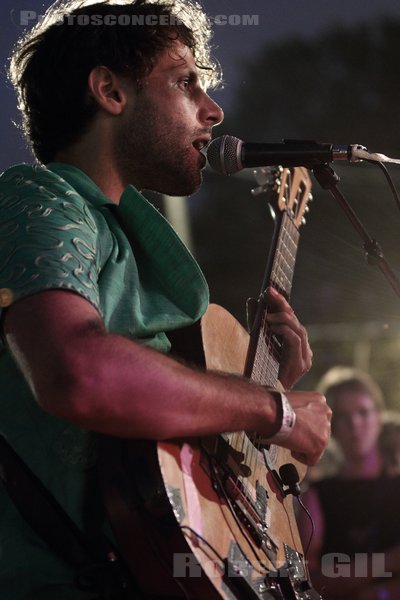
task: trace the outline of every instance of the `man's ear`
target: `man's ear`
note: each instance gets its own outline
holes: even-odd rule
[[[122,77],[111,71],[108,67],[102,66],[97,66],[89,73],[88,82],[89,93],[100,107],[111,115],[118,115],[122,113],[127,102],[128,92],[127,86]]]

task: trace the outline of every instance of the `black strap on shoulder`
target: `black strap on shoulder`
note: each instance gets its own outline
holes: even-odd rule
[[[95,593],[97,598],[108,600],[141,597],[127,569],[118,556],[116,549],[102,533],[96,539],[96,543],[90,542],[53,496],[8,443],[4,436],[0,434],[0,477],[11,499],[22,516],[31,527],[50,547],[57,554],[78,571],[77,584],[79,588]]]
[[[165,332],[171,343],[171,349],[170,354],[174,357],[184,361],[190,365],[200,368],[204,370],[206,366],[201,334],[201,319],[193,324],[180,329]]]

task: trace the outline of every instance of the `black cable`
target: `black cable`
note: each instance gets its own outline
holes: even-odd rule
[[[366,159],[366,162],[368,162],[374,165],[378,165],[381,169],[383,171],[384,175],[388,182],[389,186],[391,190],[396,204],[398,209],[400,210],[400,199],[398,193],[392,180],[390,174],[388,170],[382,162],[368,159]]]
[[[307,515],[310,521],[311,525],[311,532],[309,540],[306,548],[304,554],[304,558],[307,559],[307,555],[311,544],[312,539],[315,533],[315,526],[314,521],[311,514],[303,502],[300,496],[297,496],[297,499],[300,505]]]
[[[189,526],[185,525],[181,525],[179,529],[183,530],[187,529],[206,545],[216,556],[221,562],[223,566],[225,562],[225,560],[218,552],[204,537]]]
[[[243,537],[246,541],[255,557],[255,559],[261,566],[264,569],[268,572],[270,569],[259,557],[255,551],[252,542],[249,538],[247,532],[243,528],[239,518],[236,513],[232,503],[224,487],[220,477],[218,471],[215,467],[214,463],[212,461],[211,465],[213,469],[213,473],[216,481],[222,494],[225,499],[230,510],[231,515],[235,521],[237,526]],[[261,571],[261,569],[256,567],[249,558],[237,540],[235,540],[240,552],[241,552],[244,557],[253,568],[261,574],[264,575],[266,574]]]

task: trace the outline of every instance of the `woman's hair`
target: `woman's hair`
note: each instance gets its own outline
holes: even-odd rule
[[[142,79],[150,73],[160,53],[178,40],[191,49],[204,87],[215,87],[220,81],[219,65],[212,59],[210,46],[211,32],[210,23],[199,5],[191,0],[120,0],[115,3],[111,0],[94,3],[90,0],[60,0],[52,5],[38,24],[19,40],[10,58],[9,76],[18,94],[18,105],[22,115],[22,128],[31,145],[37,159],[45,164],[53,160],[58,151],[77,141],[86,130],[98,108],[94,99],[89,95],[87,83],[89,74],[94,67],[102,65],[116,73],[130,78],[139,90]]]
[[[385,471],[389,475],[400,475],[400,412],[396,411],[385,411],[383,414],[383,424],[379,439],[379,447],[382,457]]]
[[[381,413],[385,407],[382,391],[372,378],[366,373],[360,370],[350,367],[335,366],[325,373],[317,386],[317,390],[325,396],[328,404],[332,410],[332,431],[334,434],[335,424],[335,402],[338,395],[344,392],[353,392],[367,394],[372,400],[377,411]]]

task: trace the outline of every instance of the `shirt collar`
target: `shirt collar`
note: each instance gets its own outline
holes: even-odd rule
[[[78,168],[68,163],[56,162],[52,162],[46,165],[46,168],[55,173],[64,179],[83,197],[90,201],[96,207],[113,205],[111,206],[117,206],[112,200],[108,198],[88,175]]]

